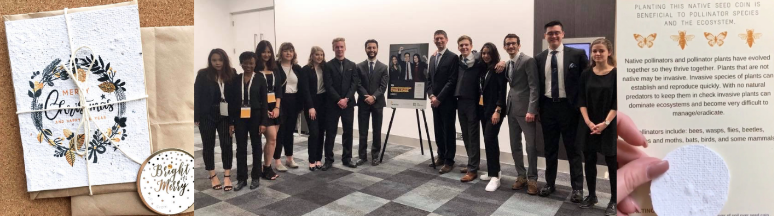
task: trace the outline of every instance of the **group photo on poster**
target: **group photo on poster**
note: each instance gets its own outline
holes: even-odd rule
[[[423,109],[425,105],[425,83],[428,74],[428,43],[420,43],[416,44],[390,44],[389,78],[388,98],[390,101],[390,107],[395,108],[416,108]]]

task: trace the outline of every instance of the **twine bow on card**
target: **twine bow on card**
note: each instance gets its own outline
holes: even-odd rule
[[[60,67],[64,68],[67,73],[72,79],[77,88],[82,115],[78,128],[82,127],[85,135],[84,143],[90,143],[91,137],[87,135],[91,134],[92,122],[101,136],[105,137],[110,136],[105,134],[104,130],[100,130],[101,126],[93,119],[89,109],[95,107],[108,105],[143,99],[147,98],[148,95],[106,103],[93,105],[88,105],[86,94],[86,88],[85,83],[88,79],[79,80],[74,78],[75,76],[73,69],[77,68],[75,58],[77,52],[82,49],[89,49],[93,54],[97,54],[93,49],[87,46],[82,46],[76,49],[73,43],[72,37],[73,33],[71,27],[69,16],[67,12],[68,8],[64,8],[64,13],[71,52],[69,65],[60,64]],[[122,150],[116,141],[111,139],[107,139],[115,148],[121,151],[126,157],[141,165],[143,160],[138,160],[132,157]],[[48,111],[66,109],[75,109],[72,107],[60,107],[55,108],[21,111],[17,112],[17,114]],[[82,145],[74,149],[74,153],[80,156],[85,156],[88,152],[88,147],[84,148],[83,147],[88,145]],[[86,163],[88,180],[89,195],[93,195],[92,188],[91,177],[89,169],[89,161],[85,159]],[[91,71],[92,67],[97,60],[97,58],[92,58],[86,71]],[[89,73],[85,73],[86,78],[88,78]]]

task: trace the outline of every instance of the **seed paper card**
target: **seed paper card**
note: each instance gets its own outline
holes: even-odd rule
[[[142,53],[139,26],[139,17],[137,4],[98,10],[69,13],[62,15],[30,19],[5,21],[10,61],[21,135],[28,191],[36,191],[131,182],[135,182],[140,165],[130,158],[141,161],[150,156],[150,147]],[[90,131],[81,126],[81,119],[84,113],[82,103],[90,107],[88,111],[92,117]],[[71,43],[74,49],[88,47],[77,52],[71,65]],[[81,91],[76,85],[74,79],[82,83]],[[69,32],[66,19],[69,19]],[[67,69],[73,71],[71,76]],[[81,95],[86,97],[81,101]]]

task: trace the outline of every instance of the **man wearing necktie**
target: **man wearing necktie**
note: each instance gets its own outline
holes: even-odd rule
[[[458,56],[452,52],[447,50],[448,37],[446,32],[442,30],[437,30],[434,34],[434,43],[437,48],[437,54],[432,56],[430,60],[431,64],[426,82],[426,91],[432,107],[434,127],[437,149],[437,160],[432,162],[431,167],[436,166],[441,166],[440,174],[451,171],[454,164],[454,157],[456,152],[455,127],[455,116],[456,100],[453,94],[457,83],[457,76],[459,61]]]
[[[537,131],[537,125],[535,119],[538,113],[538,102],[539,98],[538,83],[538,72],[535,59],[527,55],[520,51],[520,38],[515,34],[507,34],[503,42],[504,48],[511,58],[507,61],[506,78],[510,87],[507,97],[506,109],[508,120],[511,150],[518,176],[512,187],[515,191],[527,186],[527,194],[534,195],[538,194],[537,181],[537,149],[536,145]],[[522,131],[526,142],[526,150],[528,165],[528,170],[524,165],[524,151],[522,151]]]
[[[400,78],[401,80],[410,81],[414,81],[413,73],[413,63],[411,63],[411,57],[410,53],[403,53],[403,47],[400,47],[398,53],[399,56],[403,57],[398,59],[398,60],[401,67],[401,73]]]
[[[480,121],[480,117],[482,94],[481,87],[479,81],[479,77],[485,68],[484,64],[480,59],[480,54],[472,51],[472,40],[469,36],[463,35],[458,40],[458,48],[461,53],[459,57],[460,60],[457,83],[454,95],[457,99],[458,118],[460,123],[464,145],[467,152],[468,158],[467,166],[460,171],[466,174],[460,179],[462,183],[474,180],[478,177],[478,171],[480,163]]]
[[[557,171],[560,135],[565,147],[570,168],[571,184],[572,188],[571,201],[577,203],[581,202],[583,198],[583,178],[581,148],[577,146],[575,141],[580,113],[577,104],[579,90],[579,77],[581,73],[588,65],[588,58],[584,51],[564,46],[562,40],[564,36],[563,25],[558,21],[551,21],[544,26],[545,32],[544,36],[549,45],[549,49],[545,50],[536,57],[539,80],[540,100],[540,116],[545,144],[546,171],[545,175],[547,184],[538,192],[542,196],[548,196],[555,191],[555,182]]]
[[[326,130],[326,135],[324,147],[325,157],[325,162],[321,170],[326,171],[331,168],[334,160],[333,151],[333,146],[337,133],[339,119],[341,119],[342,125],[342,147],[343,145],[342,159],[343,165],[355,169],[357,165],[351,161],[352,154],[354,110],[355,100],[354,95],[361,78],[357,73],[355,63],[345,58],[346,47],[344,38],[335,38],[332,43],[333,49],[335,53],[335,58],[331,59],[325,67],[323,75],[324,79],[324,84],[329,100],[326,110],[327,114],[325,122]]]
[[[381,133],[383,114],[383,109],[386,105],[384,94],[387,88],[389,79],[388,70],[387,66],[376,59],[378,52],[378,42],[372,39],[365,42],[365,49],[368,59],[358,64],[357,65],[358,74],[361,81],[357,88],[358,98],[357,102],[358,108],[359,138],[359,159],[356,164],[358,166],[365,164],[368,160],[367,145],[369,117],[373,117],[373,133],[371,149],[371,165],[376,167],[379,163],[378,156],[381,146]]]

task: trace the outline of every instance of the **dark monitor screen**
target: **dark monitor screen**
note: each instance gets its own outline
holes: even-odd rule
[[[571,43],[569,44],[563,44],[566,46],[578,49],[580,49],[584,50],[588,58],[590,59],[590,43]]]

